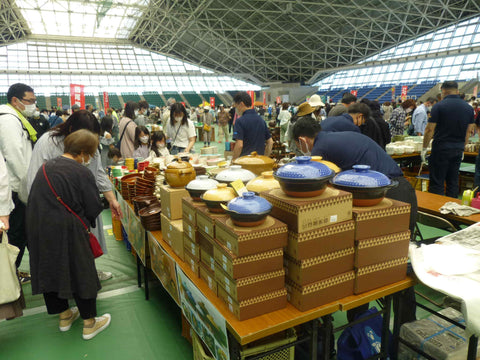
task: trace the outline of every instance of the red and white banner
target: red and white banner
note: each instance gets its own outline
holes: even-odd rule
[[[263,104],[266,105],[266,92],[263,92]]]
[[[350,91],[353,96],[357,97],[357,95],[358,91],[356,90],[352,90]]]
[[[252,103],[252,107],[251,107],[252,109],[254,105],[253,105],[255,101],[255,92],[253,91],[247,91],[247,92],[250,96],[252,101],[251,101]]]
[[[279,104],[281,103],[281,98],[282,97],[278,96],[276,98],[276,103]]]
[[[395,86],[393,86],[391,90],[392,92],[392,97],[391,99],[393,103],[395,100]]]
[[[85,100],[84,85],[72,84],[70,84],[70,88],[71,106],[75,105],[79,105],[81,109],[85,109]]]
[[[478,95],[478,85],[474,87],[473,92],[473,96],[477,97]]]
[[[108,92],[103,92],[103,99],[104,109],[106,113],[106,110],[110,107],[109,104],[109,99]]]
[[[185,107],[186,107],[185,102],[181,102],[181,104]]]
[[[402,102],[406,100],[408,91],[408,86],[402,86],[402,90],[401,95]]]
[[[215,107],[215,97],[210,97],[210,106],[213,110]]]
[[[57,97],[57,109],[62,109],[62,99],[61,97]]]

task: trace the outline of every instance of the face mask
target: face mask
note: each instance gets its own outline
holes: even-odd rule
[[[134,113],[136,117],[139,115],[139,111],[137,110],[135,110]]]
[[[302,145],[304,141],[304,140],[299,139],[300,149],[299,149],[305,157],[306,156],[311,156],[311,151],[309,151],[308,146],[309,145],[305,142],[306,151],[303,151],[303,147]]]
[[[89,160],[87,161],[86,162],[84,156],[82,159],[82,165],[87,166],[89,166],[92,160],[91,156],[90,158],[89,156]]]
[[[157,144],[157,148],[161,149],[165,148],[165,144],[163,143],[157,143],[156,146]]]
[[[406,109],[406,113],[410,113],[412,110],[413,109],[410,108]]]
[[[144,137],[140,137],[140,141],[144,144],[148,143],[149,137],[147,136],[142,136]]]
[[[33,117],[36,118],[40,117],[40,112],[36,110],[35,112],[34,110]]]
[[[19,102],[26,108],[21,112],[25,117],[29,117],[33,116],[36,111],[36,106],[35,104],[31,104],[27,105],[23,104],[20,100]]]
[[[179,117],[175,117],[175,119],[174,117],[175,121],[180,122],[183,120],[183,116]]]

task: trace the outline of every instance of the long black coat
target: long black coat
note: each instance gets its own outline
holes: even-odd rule
[[[101,288],[98,278],[92,253],[90,248],[88,234],[79,219],[69,212],[55,197],[47,183],[41,166],[32,185],[26,211],[26,221],[27,239],[30,257],[30,267],[32,278],[32,294],[51,292],[56,292],[60,298],[72,298],[72,294],[77,294],[80,298],[89,299],[96,298],[97,292]],[[70,208],[80,216],[87,226],[91,225],[102,210],[102,206],[94,177],[89,169],[73,160],[61,156],[46,162],[46,173],[53,187],[57,193]]]

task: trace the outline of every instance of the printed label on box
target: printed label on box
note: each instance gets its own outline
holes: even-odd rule
[[[330,222],[337,222],[337,215],[332,215],[330,218]]]

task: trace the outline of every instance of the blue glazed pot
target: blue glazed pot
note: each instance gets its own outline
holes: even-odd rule
[[[386,175],[376,171],[370,170],[370,166],[366,165],[354,165],[352,170],[343,171],[335,176],[331,181],[332,184],[335,188],[346,191],[351,192],[353,196],[353,206],[372,206],[377,204],[382,201],[386,193],[389,189],[397,186],[399,182],[390,180]]]
[[[260,225],[265,221],[267,215],[271,212],[272,206],[267,200],[257,195],[253,192],[245,192],[241,196],[229,201],[227,205],[228,210],[225,211],[229,214],[234,224],[238,226],[248,227],[252,227]]]

